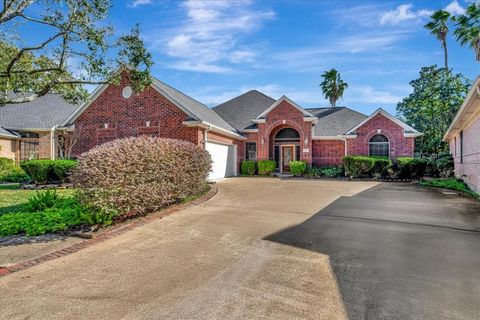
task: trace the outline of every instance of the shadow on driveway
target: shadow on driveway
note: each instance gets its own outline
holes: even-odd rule
[[[271,235],[264,239],[271,241],[317,252],[328,255],[350,319],[480,319],[480,205],[472,200],[406,184],[384,183],[351,197],[342,197],[299,225],[292,227]]]

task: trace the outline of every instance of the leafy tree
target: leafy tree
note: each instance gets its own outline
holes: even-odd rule
[[[436,39],[440,41],[442,46],[444,50],[444,61],[445,69],[448,70],[448,61],[447,38],[449,29],[447,24],[451,16],[449,12],[445,10],[438,10],[431,15],[431,21],[424,26],[426,29],[430,30],[431,34],[435,36]]]
[[[346,88],[348,88],[348,84],[341,79],[340,73],[336,70],[332,68],[331,70],[325,71],[322,75],[323,80],[320,85],[323,93],[326,99],[328,99],[332,106],[335,107],[337,102],[343,95]]]
[[[152,60],[141,39],[138,24],[133,28],[131,33],[117,38],[113,38],[113,28],[104,22],[111,5],[110,0],[4,0],[0,6],[0,75],[0,105],[7,103],[19,103],[31,101],[50,92],[59,92],[68,100],[75,102],[83,99],[86,95],[83,85],[92,84],[117,83],[120,75],[112,73],[118,65],[128,66],[133,89],[140,92],[151,82],[150,71]],[[26,26],[28,30],[36,29],[43,38],[28,42],[22,36]],[[11,91],[16,92],[30,91],[29,95],[11,95]]]
[[[456,21],[456,30],[453,32],[456,36],[458,42],[463,46],[468,45],[474,50],[475,54],[476,60],[480,62],[480,2],[474,2],[467,7],[465,14],[457,16],[453,19]]]
[[[446,150],[446,144],[441,140],[468,92],[472,82],[459,73],[455,74],[444,69],[434,65],[421,68],[418,79],[411,81],[410,84],[413,88],[413,92],[399,103],[396,108],[398,116],[407,123],[425,134],[423,136],[416,139],[415,151],[425,154],[437,154],[442,151]]]

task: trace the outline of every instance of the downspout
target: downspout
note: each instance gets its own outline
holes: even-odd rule
[[[50,158],[53,160],[55,160],[55,133],[57,126],[56,124],[54,127],[52,127],[50,135],[51,135],[50,139],[51,149],[51,153]]]
[[[204,132],[204,149],[206,149],[206,144],[208,140],[208,131],[212,130],[211,129],[211,125],[208,125],[208,129],[205,129]]]

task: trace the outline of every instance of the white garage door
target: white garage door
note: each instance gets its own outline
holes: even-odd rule
[[[235,162],[236,154],[236,145],[231,145],[216,143],[209,140],[206,144],[206,150],[210,153],[212,160],[212,171],[209,176],[209,180],[215,180],[227,177],[236,175],[236,160]]]

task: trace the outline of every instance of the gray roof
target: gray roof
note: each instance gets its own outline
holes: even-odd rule
[[[311,113],[318,118],[317,124],[314,126],[313,131],[315,136],[335,136],[344,134],[364,120],[369,117],[363,114],[346,107],[328,107],[324,108],[306,109]]]
[[[14,132],[12,132],[1,127],[0,128],[0,136],[14,138],[18,137],[19,135]]]
[[[7,104],[3,106],[0,106],[0,127],[7,129],[44,129],[48,130],[57,125],[61,124],[77,107],[77,106],[67,102],[58,94],[51,93],[44,96],[39,97],[30,102],[15,104]]]
[[[193,120],[201,120],[230,131],[236,132],[235,128],[233,127],[226,121],[210,108],[196,100],[183,93],[164,83],[159,80],[154,78],[153,80],[153,84],[175,101],[187,111]]]
[[[251,121],[254,119],[271,106],[276,100],[256,90],[252,90],[219,105],[212,109],[234,127],[238,130],[248,129],[255,127],[254,123]]]

